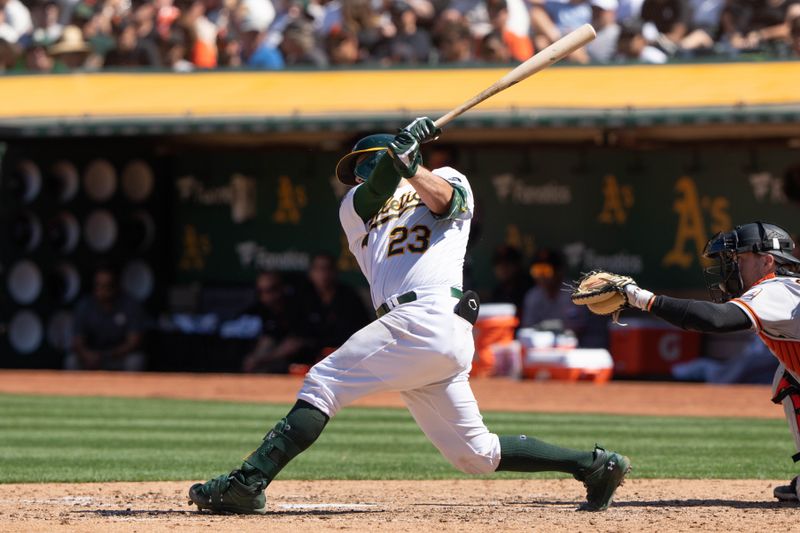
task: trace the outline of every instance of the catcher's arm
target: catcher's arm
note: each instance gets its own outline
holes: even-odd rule
[[[632,278],[602,271],[595,271],[587,274],[579,280],[572,294],[572,301],[579,305],[587,305],[592,312],[603,315],[612,314],[615,321],[623,308],[630,307],[649,312],[678,327],[689,330],[713,333],[722,333],[750,329],[753,323],[743,310],[731,303],[719,304],[689,299],[674,298],[655,294],[638,286]]]
[[[680,328],[688,330],[711,333],[724,333],[751,329],[753,325],[750,319],[744,311],[733,303],[717,303],[688,299],[675,298],[662,295],[654,297],[648,310],[656,316]]]

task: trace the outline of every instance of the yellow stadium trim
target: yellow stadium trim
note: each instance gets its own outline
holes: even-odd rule
[[[26,76],[7,76],[0,78],[0,119],[32,117],[181,117],[242,116],[299,117],[392,113],[415,114],[445,112],[486,87],[506,73],[507,69],[386,70],[277,72],[214,72],[189,74],[149,73],[114,73]],[[800,103],[800,62],[671,65],[653,66],[648,65],[551,68],[503,92],[480,105],[478,109],[497,113],[520,109],[686,108],[691,107],[785,104]]]

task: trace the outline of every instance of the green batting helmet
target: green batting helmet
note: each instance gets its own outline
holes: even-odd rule
[[[395,138],[390,134],[372,134],[357,141],[350,153],[341,158],[336,167],[336,176],[344,184],[353,186],[359,183],[359,180],[366,181],[382,156],[386,152],[388,144]],[[360,157],[365,154],[369,156],[359,161]]]

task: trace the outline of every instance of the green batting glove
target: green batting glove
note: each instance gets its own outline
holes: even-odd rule
[[[415,176],[419,166],[422,162],[420,151],[420,143],[412,134],[407,131],[402,131],[394,137],[394,139],[387,145],[389,155],[392,159],[393,164],[398,173],[404,178],[408,179]]]
[[[441,128],[436,127],[433,120],[428,117],[419,117],[403,128],[403,131],[407,131],[418,140],[420,144],[432,141],[438,138],[441,133]]]

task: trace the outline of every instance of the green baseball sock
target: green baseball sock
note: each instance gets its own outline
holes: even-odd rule
[[[535,438],[520,435],[518,436],[500,436],[501,458],[497,471],[533,472],[554,471],[569,473],[581,480],[584,474],[594,461],[594,453],[569,449],[549,444]]]
[[[287,464],[296,456],[311,446],[321,433],[329,419],[327,415],[312,405],[302,400],[298,400],[287,416],[277,423],[273,429],[268,432],[260,446],[246,458],[241,469],[248,484],[263,481],[269,484],[282,469]]]

